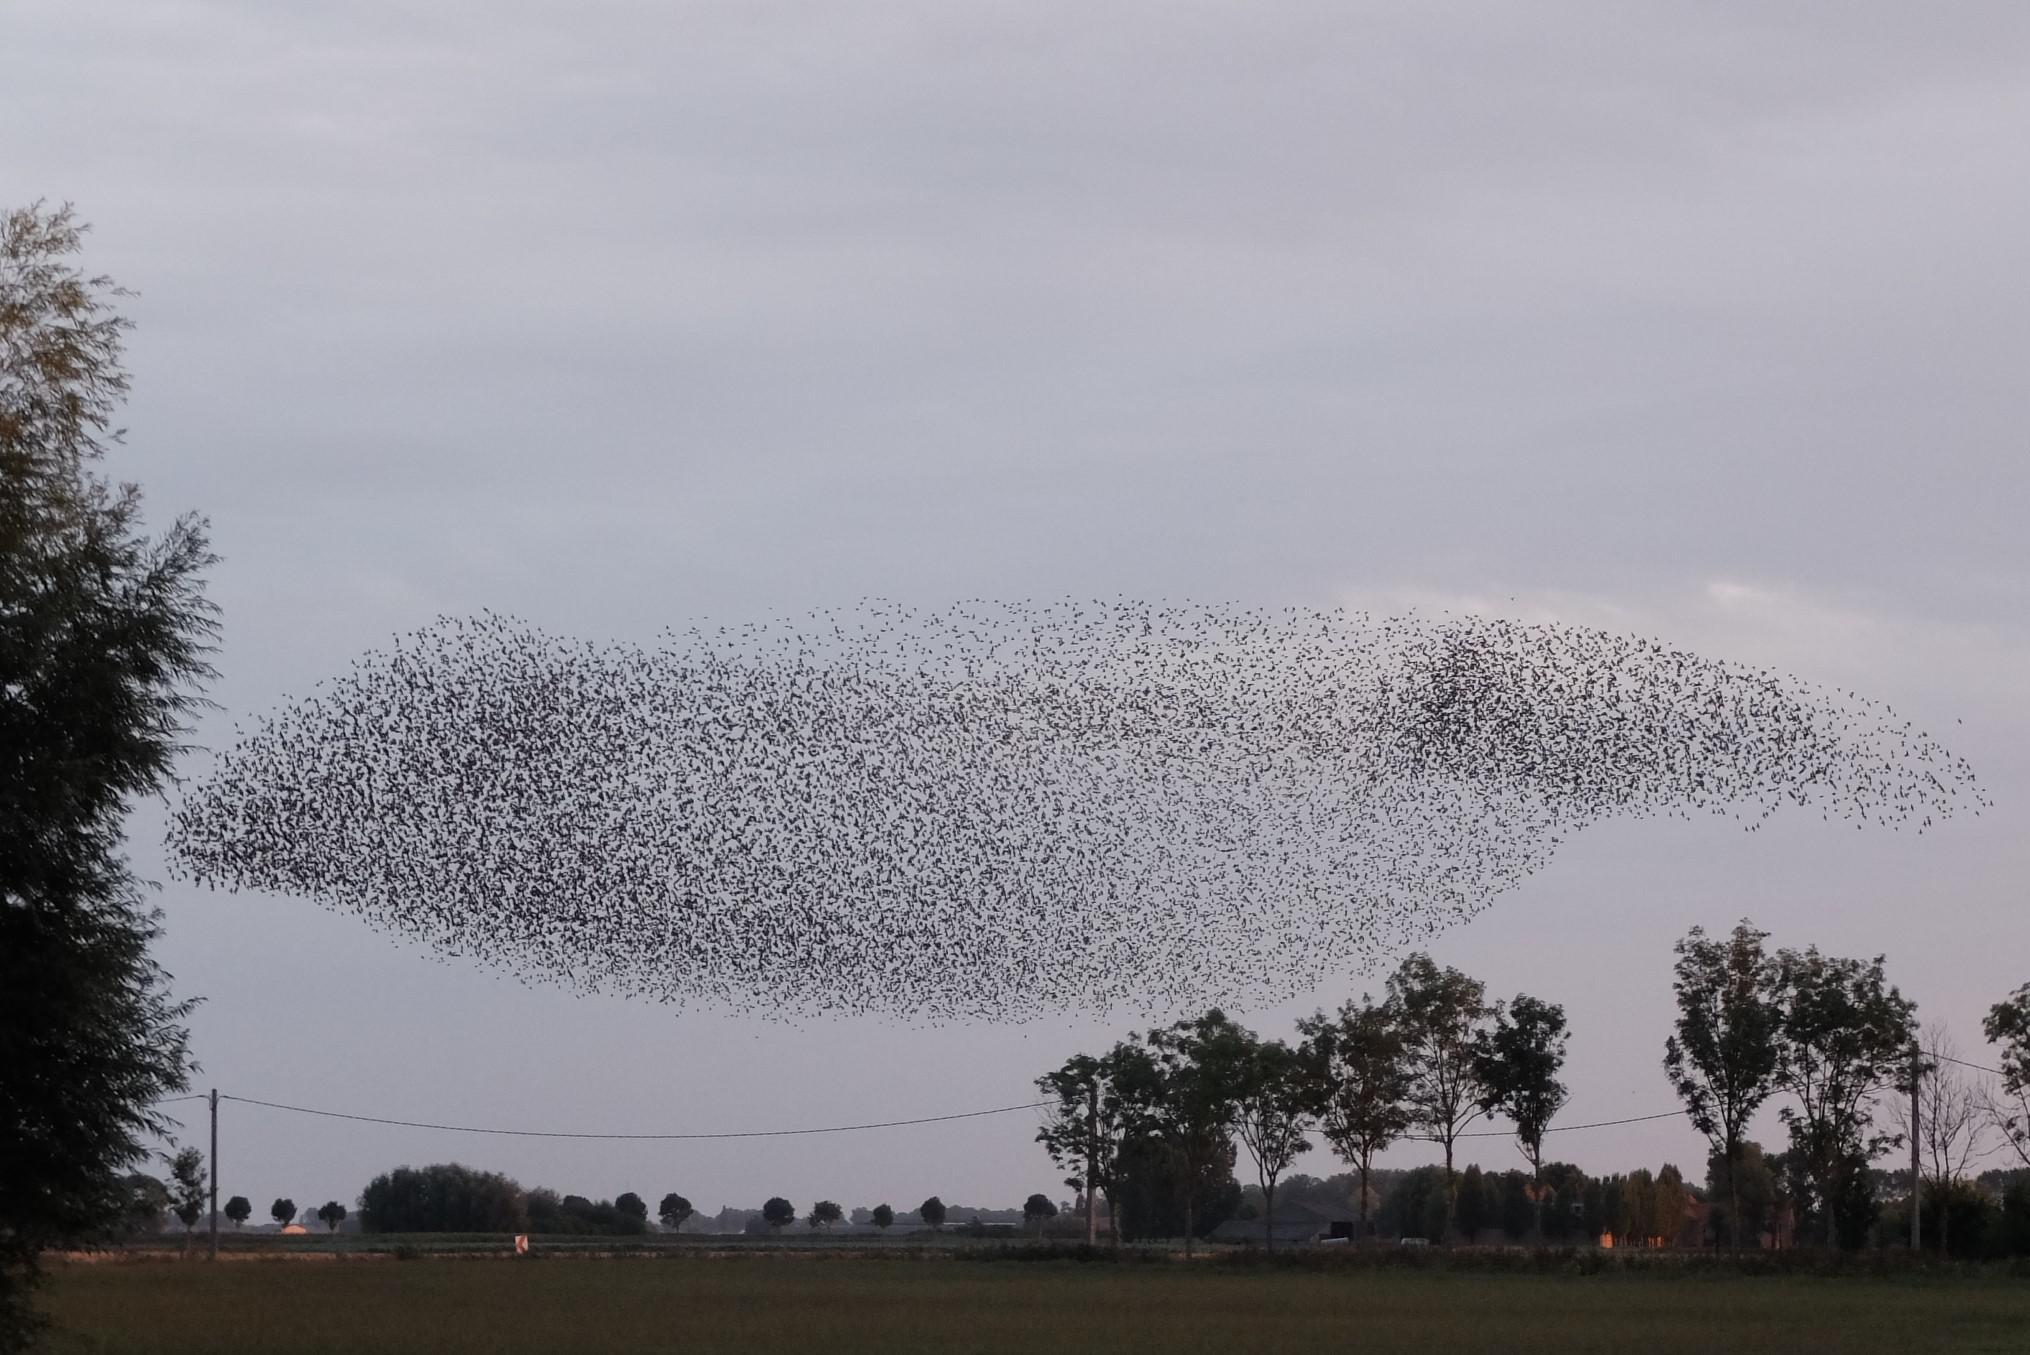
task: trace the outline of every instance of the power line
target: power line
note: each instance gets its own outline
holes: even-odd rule
[[[419,1122],[297,1106],[221,1093],[220,1099],[312,1116],[393,1126],[467,1133],[577,1140],[713,1140],[797,1136],[866,1131],[970,1119],[1035,1109],[1052,1103],[1042,1101],[1001,1107],[892,1121],[818,1127],[753,1131],[600,1133],[560,1131],[546,1131]]]
[[[536,1130],[414,1121],[281,1103],[221,1092],[219,1099],[292,1113],[371,1124],[473,1134],[577,1140],[631,1141],[694,1141],[803,1136],[866,1131],[959,1121],[1044,1108],[1054,1103],[1045,1101],[889,1121],[772,1130],[693,1132],[591,1132]],[[1612,1127],[1683,1117],[1688,1112],[1677,1110],[1647,1115],[1548,1127],[1546,1134]],[[1510,1129],[1462,1132],[1454,1138],[1512,1137]],[[163,1099],[159,1104],[206,1099],[202,1094]],[[1422,1141],[1441,1142],[1430,1135],[1406,1136]]]
[[[1682,1109],[1654,1114],[1604,1121],[1550,1126],[1545,1130],[1545,1134],[1618,1126],[1672,1118],[1685,1118],[1688,1113]],[[1513,1137],[1513,1130],[1485,1130],[1464,1132],[1454,1135],[1454,1139],[1489,1137]],[[1420,1135],[1414,1137],[1422,1141],[1433,1142],[1442,1142],[1442,1138]]]
[[[1923,1057],[1936,1059],[1998,1076],[2008,1076],[2003,1070],[1992,1068],[1977,1064],[1948,1055],[1931,1053],[1927,1053]]]

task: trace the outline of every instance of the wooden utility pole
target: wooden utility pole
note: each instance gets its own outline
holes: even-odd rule
[[[214,1087],[209,1093],[210,1123],[209,1192],[210,1205],[209,1259],[216,1262],[218,1255],[218,1092]]]
[[[1911,1145],[1910,1171],[1911,1177],[1910,1244],[1914,1255],[1921,1250],[1920,1218],[1921,1214],[1920,1118],[1922,1081],[1924,1073],[1921,1046],[1914,1044],[1912,1053],[1909,1125]]]

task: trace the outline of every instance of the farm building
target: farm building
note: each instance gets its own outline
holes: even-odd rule
[[[1356,1226],[1354,1218],[1299,1202],[1277,1204],[1266,1229],[1263,1218],[1226,1220],[1209,1235],[1212,1241],[1262,1245],[1267,1234],[1278,1245],[1302,1245],[1336,1237],[1352,1237]]]

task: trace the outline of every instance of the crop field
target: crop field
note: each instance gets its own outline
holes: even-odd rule
[[[1240,1270],[1208,1265],[971,1264],[943,1259],[882,1261],[777,1255],[724,1258],[556,1259],[541,1263],[470,1259],[253,1261],[213,1265],[164,1261],[59,1265],[52,1272],[44,1304],[62,1328],[51,1348],[66,1355],[192,1352],[690,1352],[970,1352],[1017,1355],[1077,1350],[1115,1352],[1368,1351],[1517,1352],[1848,1352],[2022,1352],[2030,1348],[2030,1283],[2008,1279],[1598,1276]]]

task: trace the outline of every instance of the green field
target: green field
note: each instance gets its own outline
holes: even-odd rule
[[[155,1262],[58,1265],[51,1275],[45,1305],[64,1329],[52,1345],[57,1352],[741,1352],[1055,1352],[1417,1351],[1422,1355],[1510,1352],[1891,1352],[2030,1351],[2030,1283],[2002,1280],[1489,1275],[1464,1273],[1240,1271],[1204,1265],[971,1264],[946,1260],[882,1261],[758,1256],[732,1259],[315,1261]]]

